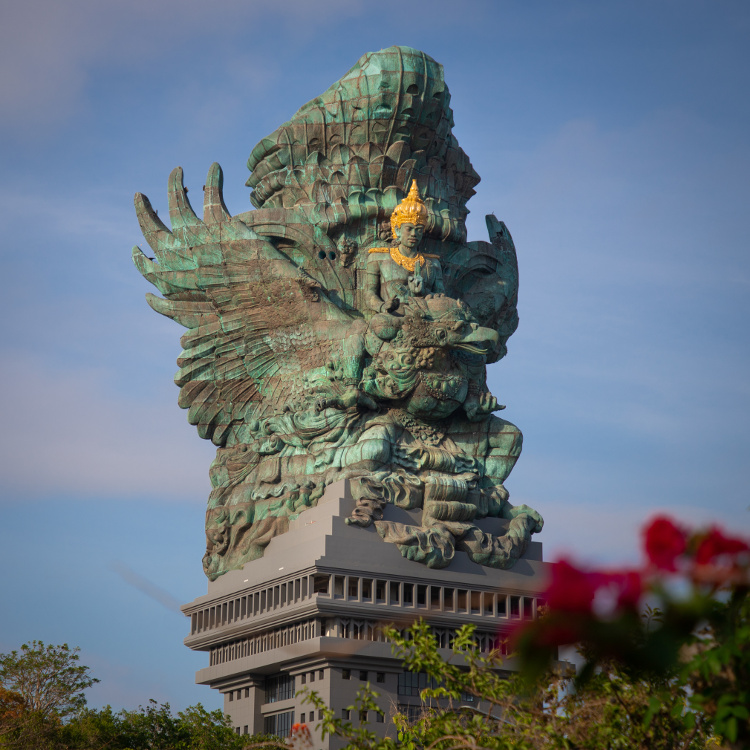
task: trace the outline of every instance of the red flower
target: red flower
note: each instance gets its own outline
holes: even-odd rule
[[[680,529],[667,516],[656,516],[644,530],[643,534],[645,551],[650,563],[661,570],[676,571],[675,559],[686,550],[686,537],[684,532]]]
[[[748,551],[750,547],[747,542],[738,538],[728,537],[723,534],[718,528],[712,527],[707,534],[700,542],[696,551],[695,556],[696,563],[700,565],[705,565],[713,562],[715,558],[724,555],[736,555],[742,552]]]
[[[545,648],[573,644],[577,643],[582,640],[584,631],[581,627],[581,623],[572,620],[564,623],[552,621],[546,621],[541,623],[535,634],[534,646]]]
[[[613,584],[617,592],[617,598],[616,605],[618,609],[626,609],[637,610],[643,591],[643,583],[641,575],[639,571],[623,571],[608,574],[609,582]]]
[[[592,604],[596,590],[598,586],[597,576],[590,574],[575,567],[564,559],[552,565],[551,580],[545,593],[545,597],[550,610],[579,613],[591,613]]]

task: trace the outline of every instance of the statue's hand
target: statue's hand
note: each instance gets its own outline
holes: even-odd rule
[[[423,293],[423,278],[420,276],[408,276],[408,288],[411,294],[415,296],[421,296]]]
[[[388,301],[384,306],[382,312],[391,313],[397,310],[400,305],[401,301],[396,295]]]
[[[406,448],[405,453],[406,460],[405,464],[410,464],[420,471],[426,469],[433,469],[454,474],[464,474],[476,471],[477,466],[475,458],[462,453],[452,453],[440,448],[428,448],[417,445],[411,445]]]
[[[410,461],[412,461],[418,471],[419,470],[423,469],[429,460],[429,453],[422,446],[409,446],[406,450],[406,455]]]
[[[378,406],[376,402],[361,390],[355,387],[349,387],[338,396],[330,397],[321,397],[316,399],[314,407],[317,414],[328,408],[332,408],[342,410],[346,410],[356,406],[362,406],[368,409],[378,411]]]
[[[542,517],[537,511],[524,504],[516,506],[508,506],[507,510],[504,512],[503,517],[512,520],[518,518],[524,518],[528,520],[528,528],[531,533],[540,533],[545,522]]]
[[[481,419],[495,411],[504,409],[505,405],[499,405],[496,398],[488,391],[470,395],[464,404],[464,409],[470,421],[477,421]]]

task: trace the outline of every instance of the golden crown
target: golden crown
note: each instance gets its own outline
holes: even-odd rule
[[[390,218],[391,228],[395,237],[396,229],[404,223],[426,226],[428,216],[428,212],[425,203],[420,197],[417,185],[417,181],[413,179],[410,191],[405,199],[396,206]]]

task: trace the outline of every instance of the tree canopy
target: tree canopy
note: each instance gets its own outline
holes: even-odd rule
[[[34,640],[7,654],[0,654],[0,686],[21,696],[27,709],[47,718],[53,714],[62,719],[86,706],[85,690],[100,681],[91,676],[89,668],[79,664],[79,648],[70,648],[68,644],[56,645],[46,645],[41,641]]]

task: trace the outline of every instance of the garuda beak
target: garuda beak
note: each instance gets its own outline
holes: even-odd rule
[[[499,335],[496,330],[472,324],[472,332],[462,337],[460,341],[454,344],[453,347],[479,355],[486,355],[491,347],[499,342]]]

